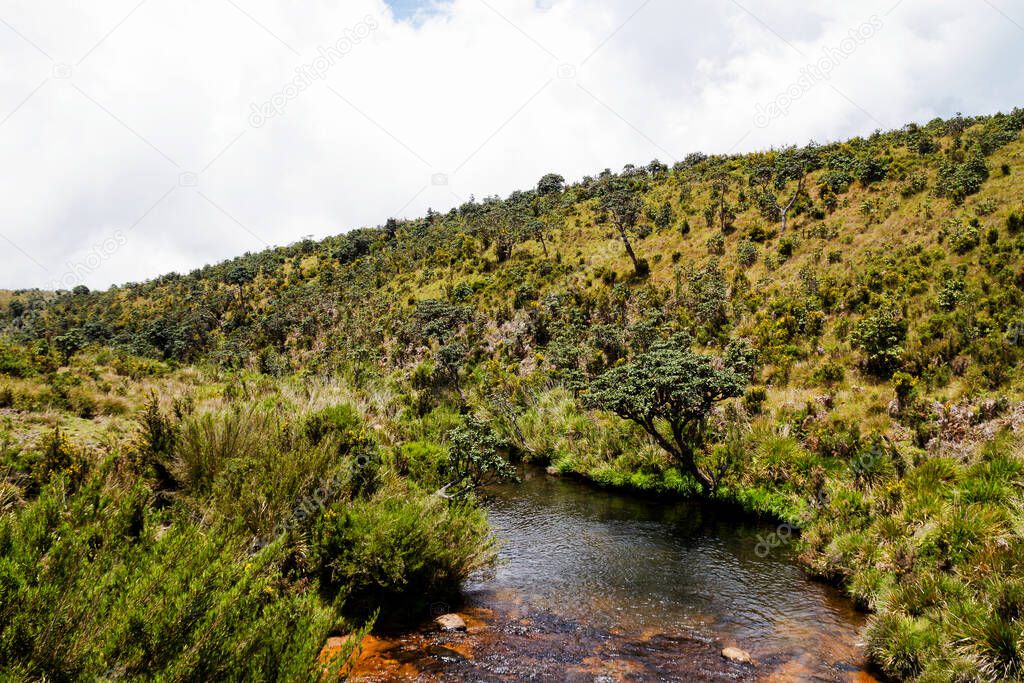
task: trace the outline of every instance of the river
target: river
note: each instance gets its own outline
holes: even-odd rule
[[[857,640],[865,619],[838,590],[808,578],[797,563],[793,543],[771,541],[777,525],[755,520],[736,509],[699,502],[667,502],[598,489],[580,482],[549,476],[539,469],[526,469],[521,484],[496,488],[488,505],[489,520],[500,543],[498,566],[466,582],[463,605],[435,605],[437,611],[457,610],[468,623],[468,633],[441,633],[428,629],[368,639],[353,679],[368,681],[611,681],[742,680],[872,681]],[[753,664],[736,664],[721,657],[722,647],[737,647],[751,654]]]

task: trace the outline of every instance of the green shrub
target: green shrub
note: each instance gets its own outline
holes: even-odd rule
[[[901,312],[892,305],[881,309],[874,314],[862,319],[852,331],[851,340],[852,344],[867,354],[865,366],[869,372],[882,377],[889,377],[900,365],[904,349],[908,325]]]
[[[306,437],[315,445],[332,435],[341,435],[348,441],[355,441],[363,429],[362,419],[357,410],[349,404],[338,404],[310,414],[305,417],[303,427]]]
[[[885,673],[898,679],[912,679],[921,673],[926,663],[938,654],[938,641],[935,633],[927,621],[890,613],[884,613],[875,617],[870,621],[865,634],[867,652],[874,661],[878,662]]]
[[[238,458],[256,458],[268,452],[274,443],[267,441],[272,429],[266,414],[248,408],[227,410],[219,413],[206,413],[188,417],[182,421],[171,459],[165,465],[177,482],[184,490],[197,498],[202,498],[210,492],[217,477],[231,460]]]
[[[195,680],[311,680],[319,675],[316,656],[330,630],[345,625],[311,587],[297,588],[281,570],[285,554],[279,545],[252,555],[226,537],[178,520],[156,535],[160,520],[145,510],[150,493],[140,484],[119,483],[98,475],[70,496],[61,480],[54,480],[35,501],[0,522],[0,660],[7,671],[25,670],[34,680],[97,680],[115,675],[128,679]]]
[[[0,375],[6,375],[18,378],[28,377],[34,374],[34,368],[27,350],[4,343],[0,340]]]
[[[955,253],[962,255],[968,253],[980,244],[981,240],[981,234],[979,229],[974,225],[957,220],[950,220],[945,224],[940,232],[940,239],[944,239]]]
[[[977,193],[989,175],[983,154],[980,149],[976,148],[969,153],[964,161],[960,162],[952,158],[948,159],[941,164],[938,171],[936,187],[936,193],[940,196],[949,198],[954,204],[960,205],[967,196]]]
[[[830,386],[843,382],[845,378],[845,369],[842,364],[831,360],[825,362],[814,371],[812,378],[815,383]]]
[[[744,267],[749,267],[756,263],[757,257],[757,247],[753,242],[747,239],[740,240],[737,250],[737,259],[739,264]]]
[[[465,505],[450,505],[441,497],[414,493],[392,482],[370,499],[329,507],[313,526],[310,548],[310,562],[326,586],[349,596],[349,606],[362,610],[402,605],[403,609],[411,611],[445,598],[469,573],[491,560],[491,551],[486,520],[481,512]]]
[[[1013,235],[1015,235],[1024,229],[1024,212],[1020,211],[1009,214],[1006,223],[1008,232]]]
[[[398,450],[397,455],[400,470],[408,475],[411,480],[421,484],[431,490],[435,490],[447,483],[444,479],[448,464],[448,456],[447,449],[435,443],[428,441],[414,441],[403,444]]]

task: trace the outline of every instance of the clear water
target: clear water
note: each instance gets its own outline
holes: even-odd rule
[[[537,470],[526,470],[522,484],[498,488],[489,507],[489,520],[500,542],[500,565],[486,576],[477,577],[465,588],[471,603],[481,605],[513,596],[525,612],[539,611],[612,632],[639,633],[694,634],[749,651],[758,660],[804,672],[798,677],[845,680],[864,667],[857,637],[864,619],[838,590],[808,578],[796,561],[793,545],[784,543],[766,552],[764,542],[776,529],[776,524],[760,523],[733,509],[696,502],[666,502],[601,490],[575,481],[551,477]]]
[[[797,564],[792,544],[782,544],[766,552],[762,542],[776,530],[776,525],[759,522],[734,509],[697,502],[671,502],[606,491],[530,469],[522,473],[523,483],[496,488],[488,505],[490,522],[500,543],[499,565],[465,584],[463,605],[440,605],[441,611],[459,611],[469,624],[467,633],[439,633],[430,627],[372,638],[354,678],[360,681],[719,681],[871,681],[857,638],[864,619],[836,589],[809,579]],[[739,647],[752,655],[754,666],[726,662],[720,652],[725,646]]]

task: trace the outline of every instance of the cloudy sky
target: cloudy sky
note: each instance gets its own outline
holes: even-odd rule
[[[96,288],[199,267],[244,252],[381,223],[390,216],[412,217],[481,197],[531,186],[546,172],[558,171],[570,179],[656,158],[669,163],[693,151],[724,152],[842,138],[956,113],[988,113],[1024,104],[1024,0],[864,0],[854,3],[797,3],[777,0],[215,0],[0,0],[0,287]]]

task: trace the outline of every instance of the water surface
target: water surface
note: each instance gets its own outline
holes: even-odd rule
[[[751,519],[736,509],[697,502],[669,502],[624,495],[527,469],[520,484],[496,488],[488,508],[490,522],[501,544],[498,567],[474,577],[465,587],[465,605],[452,607],[468,617],[469,634],[414,633],[376,644],[379,670],[367,678],[382,680],[735,680],[870,680],[857,639],[864,619],[836,589],[809,579],[797,563],[792,545],[784,543],[764,552],[776,525]],[[737,646],[753,655],[754,666],[735,665],[720,658],[722,646]],[[387,670],[386,659],[405,668]]]

